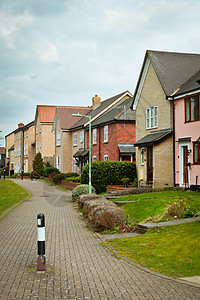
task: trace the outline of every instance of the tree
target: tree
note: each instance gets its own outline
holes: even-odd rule
[[[44,167],[43,158],[42,160],[41,154],[39,151],[35,156],[33,163],[33,176],[34,178],[38,178],[42,175]]]

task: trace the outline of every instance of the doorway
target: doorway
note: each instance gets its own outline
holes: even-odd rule
[[[153,181],[153,148],[154,147],[150,146],[148,147],[147,148],[147,183],[152,183]]]

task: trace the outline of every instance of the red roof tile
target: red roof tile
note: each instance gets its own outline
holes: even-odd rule
[[[84,115],[88,113],[90,109],[89,107],[78,107],[80,106],[73,107],[67,106],[69,107],[59,107],[57,108],[57,112],[60,123],[61,129],[68,129],[76,123],[81,117],[75,117],[71,115],[79,113]]]

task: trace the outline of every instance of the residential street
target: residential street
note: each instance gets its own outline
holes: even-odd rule
[[[0,220],[0,299],[26,299],[122,299],[149,299],[182,299],[200,299],[200,288],[148,273],[116,257],[102,245],[97,235],[90,231],[71,201],[71,192],[62,191],[39,180],[37,181],[14,179],[16,183],[27,189],[32,193],[32,197],[12,210]],[[46,259],[48,271],[44,273],[36,273],[37,255],[37,215],[41,212],[45,214],[46,230]]]

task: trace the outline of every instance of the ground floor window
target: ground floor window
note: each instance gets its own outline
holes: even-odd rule
[[[61,157],[60,156],[56,156],[56,167],[61,173]]]
[[[77,173],[77,162],[75,158],[73,158],[73,172],[76,173]]]
[[[131,155],[121,155],[121,161],[132,161],[132,159]]]
[[[200,142],[194,142],[193,145],[194,160],[194,164],[200,164]]]
[[[108,161],[108,155],[104,155],[104,161]]]

